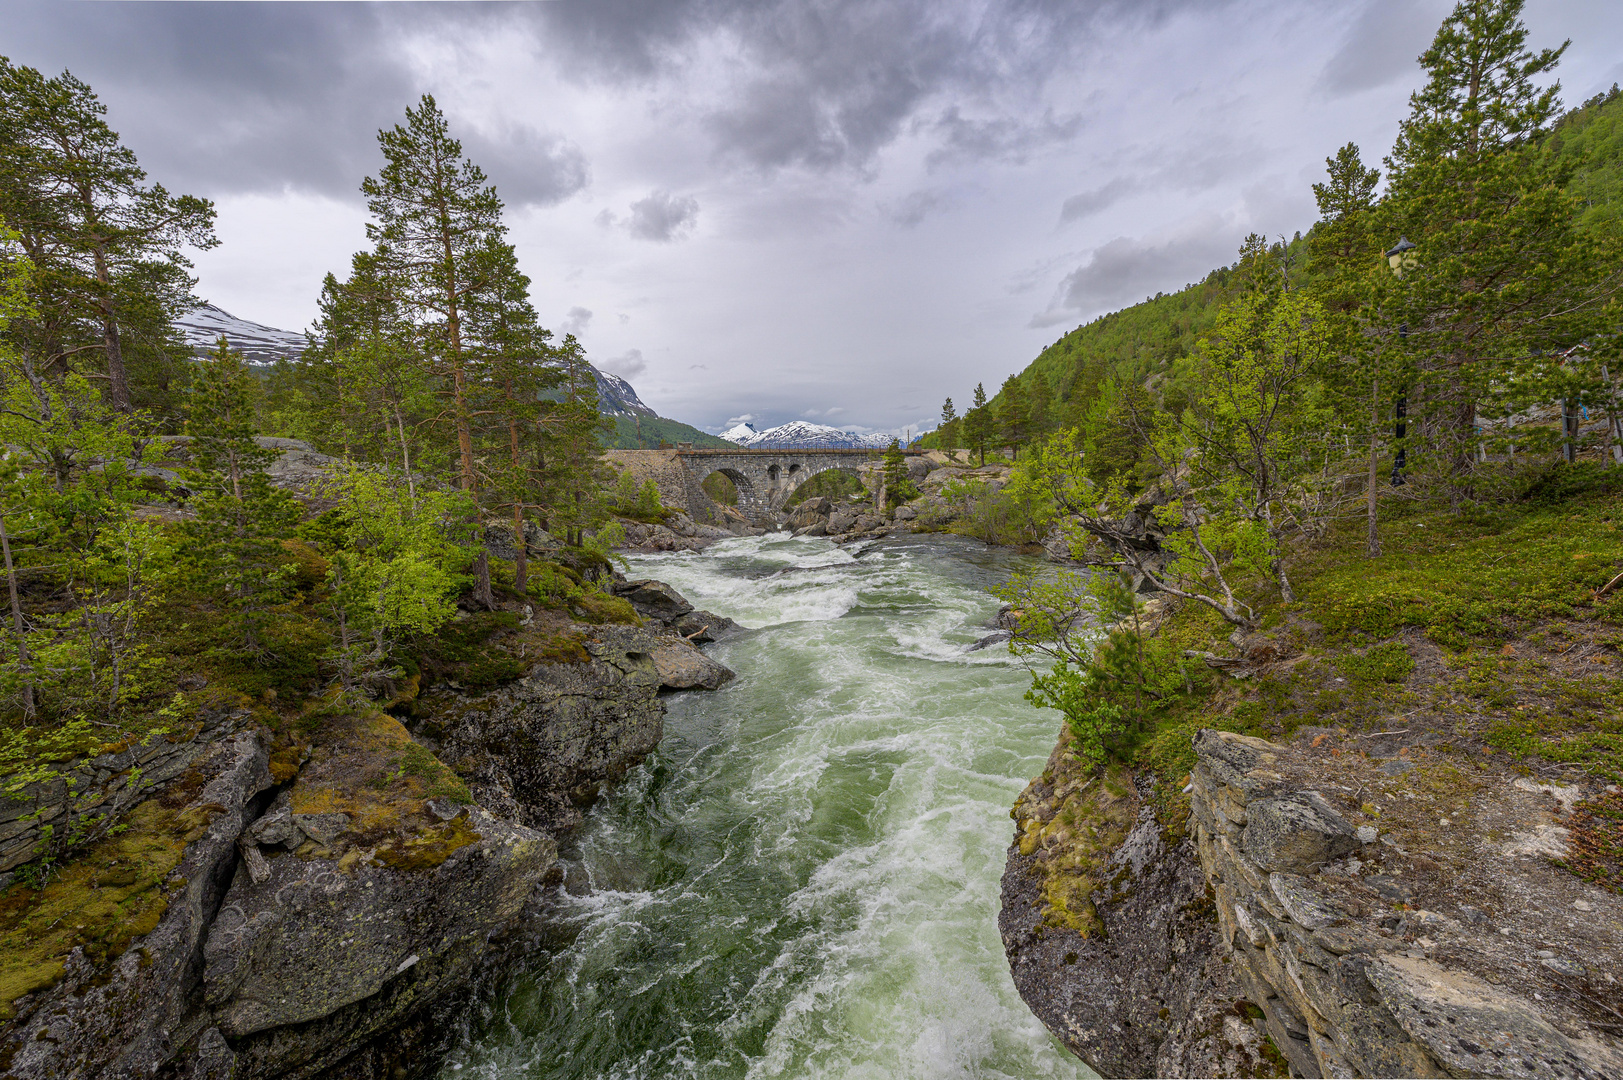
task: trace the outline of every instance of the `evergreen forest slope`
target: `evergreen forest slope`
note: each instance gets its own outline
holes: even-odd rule
[[[1077,423],[1108,380],[1119,386],[1152,386],[1173,375],[1176,361],[1191,354],[1200,337],[1214,326],[1218,309],[1238,294],[1240,263],[1214,269],[1200,281],[1097,318],[1062,335],[1015,375],[1029,395],[1040,376],[1055,398],[1048,412],[1055,429]],[[1615,86],[1565,113],[1545,142],[1545,151],[1551,158],[1569,163],[1575,172],[1568,189],[1585,200],[1580,222],[1587,229],[1623,219],[1623,93]],[[1320,230],[1317,225],[1287,243],[1293,281],[1307,285],[1314,275],[1306,256]],[[1000,390],[989,399],[994,415],[1003,407],[1004,395]]]

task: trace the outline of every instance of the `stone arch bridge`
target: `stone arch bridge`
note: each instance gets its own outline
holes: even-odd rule
[[[621,469],[629,468],[639,480],[652,476],[667,506],[682,506],[697,521],[711,518],[713,504],[701,486],[712,473],[721,472],[732,481],[739,494],[738,509],[753,523],[763,523],[769,512],[780,510],[795,490],[812,477],[833,468],[860,473],[861,468],[877,458],[876,452],[864,449],[696,449],[685,447],[667,450],[611,450],[606,453],[607,460]]]

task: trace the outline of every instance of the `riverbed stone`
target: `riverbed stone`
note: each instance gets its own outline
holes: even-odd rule
[[[687,642],[673,639],[665,639],[656,644],[651,653],[663,689],[699,689],[714,690],[735,678],[735,673],[723,665],[715,661]]]
[[[671,621],[693,610],[693,605],[672,587],[662,582],[646,579],[640,579],[617,584],[614,590],[617,595],[627,600],[639,615],[661,621]]]

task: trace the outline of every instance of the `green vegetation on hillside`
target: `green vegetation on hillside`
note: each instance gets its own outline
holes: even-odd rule
[[[1102,396],[1138,386],[1156,395],[1161,408],[1180,410],[1185,398],[1177,362],[1192,355],[1200,338],[1212,327],[1219,309],[1244,290],[1244,261],[1213,270],[1201,281],[1097,318],[1068,332],[1047,347],[1014,378],[1029,397],[1048,397],[1047,421],[1032,425],[1022,443],[1080,423]],[[1616,86],[1564,114],[1533,140],[1534,153],[1546,173],[1572,170],[1564,190],[1582,202],[1575,226],[1589,232],[1615,230],[1623,216],[1623,94]],[[1279,268],[1297,287],[1314,287],[1324,276],[1322,250],[1328,241],[1324,221],[1288,242],[1271,246]],[[998,424],[1006,396],[1001,390],[987,402],[988,443],[1008,438]],[[964,417],[953,411],[942,426],[955,417],[961,422],[946,432],[951,445],[975,447]],[[1366,256],[1376,256],[1398,238],[1390,229],[1370,237]],[[939,430],[922,436],[921,445],[938,448],[943,442]]]
[[[1327,181],[1313,186],[1321,217],[1307,236],[1279,245],[1249,236],[1237,261],[1200,284],[1077,329],[952,424],[1021,452],[1003,489],[947,492],[1002,537],[1017,519],[1095,570],[1014,578],[1002,595],[1022,616],[1010,649],[1032,664],[1031,701],[1064,713],[1072,752],[1100,766],[1125,760],[1160,773],[1163,800],[1184,784],[1193,730],[1206,725],[1276,737],[1305,724],[1401,727],[1394,715],[1483,758],[1542,759],[1613,781],[1623,775],[1623,731],[1615,672],[1623,653],[1623,225],[1616,213],[1618,93],[1606,94],[1563,116],[1547,83],[1562,50],[1529,50],[1519,0],[1463,0],[1420,60],[1427,73],[1381,176],[1351,143],[1327,160]],[[1031,422],[1033,387],[1058,386],[1049,434]],[[1156,599],[1148,613],[1129,588]]]
[[[673,446],[685,442],[702,449],[708,448],[725,449],[732,448],[735,444],[682,423],[661,417],[641,417],[613,416],[613,431],[605,433],[605,446],[609,449],[656,449]]]

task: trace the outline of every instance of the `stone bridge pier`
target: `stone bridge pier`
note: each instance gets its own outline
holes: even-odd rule
[[[694,449],[683,446],[672,450],[612,450],[605,456],[620,468],[630,468],[639,479],[652,475],[660,489],[662,500],[667,506],[682,506],[697,520],[710,519],[713,503],[701,487],[708,476],[719,471],[728,477],[738,492],[738,508],[751,523],[767,525],[769,512],[780,510],[795,490],[812,477],[830,469],[844,469],[860,475],[861,468],[873,460],[873,451],[861,449]]]

